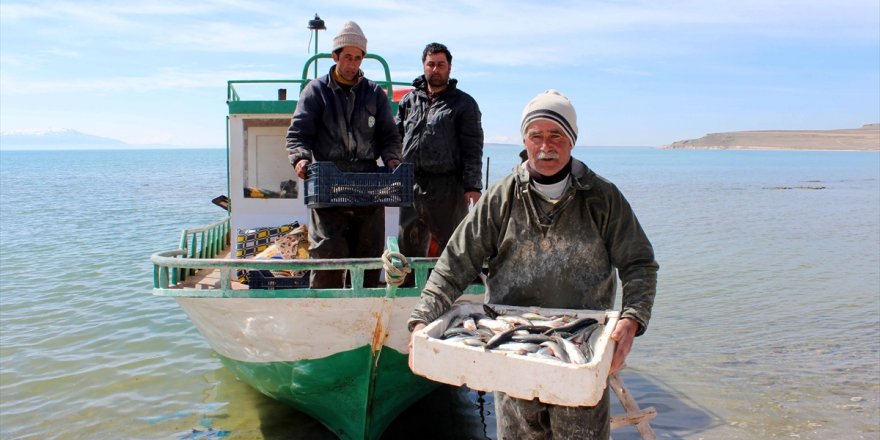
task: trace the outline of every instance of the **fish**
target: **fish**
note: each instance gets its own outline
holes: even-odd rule
[[[540,346],[539,350],[533,353],[526,354],[527,357],[554,361],[559,363],[560,359],[552,355],[551,351],[546,347]]]
[[[567,363],[571,362],[570,361],[565,351],[557,342],[553,341],[547,341],[540,344],[540,345],[549,349],[551,355],[561,361]]]
[[[535,353],[541,348],[540,345],[532,343],[512,342],[505,342],[505,343],[498,345],[494,350],[504,351],[524,355],[528,353]]]
[[[522,342],[539,343],[551,340],[551,337],[542,333],[538,334],[526,333],[528,334],[514,334],[510,340],[517,342]]]
[[[577,319],[566,324],[555,328],[549,331],[558,332],[574,332],[580,328],[585,327],[598,322],[596,319],[586,317]]]
[[[487,304],[483,304],[482,307],[488,317],[492,319],[496,319],[497,317],[501,315],[502,314],[495,310]]]
[[[534,325],[531,321],[521,316],[515,315],[502,315],[495,319],[507,322],[514,325]]]
[[[511,328],[511,329],[500,332],[496,334],[486,342],[484,348],[487,350],[491,349],[497,346],[510,340],[515,333],[515,329]]]
[[[447,329],[443,333],[443,339],[447,339],[456,336],[464,335],[474,337],[480,337],[475,330],[469,330],[463,327],[455,327]]]
[[[488,329],[494,332],[501,332],[509,330],[515,327],[508,322],[502,321],[495,319],[484,318],[477,321],[477,326]]]
[[[572,342],[559,336],[551,336],[554,342],[560,345],[563,349],[568,357],[570,362],[578,365],[587,363],[586,357],[579,347]]]
[[[454,336],[445,340],[450,342],[461,343],[468,346],[478,347],[482,347],[485,343],[481,338],[477,337],[462,335]]]
[[[463,320],[463,326],[464,328],[469,330],[476,331],[477,327],[476,320],[472,314],[471,316],[469,316]]]

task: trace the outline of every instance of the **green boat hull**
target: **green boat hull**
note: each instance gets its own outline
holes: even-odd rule
[[[319,359],[284,362],[256,363],[239,361],[221,356],[223,364],[235,373],[238,378],[266,395],[291,406],[315,418],[342,439],[378,439],[394,419],[409,406],[436,388],[437,383],[412,374],[407,366],[407,356],[387,347],[383,349],[375,364],[369,345],[360,348]]]

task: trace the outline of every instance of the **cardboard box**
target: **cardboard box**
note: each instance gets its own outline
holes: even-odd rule
[[[448,312],[421,330],[415,332],[412,351],[414,372],[431,380],[457,386],[464,385],[472,389],[482,391],[500,391],[517,398],[529,400],[536,398],[545,403],[566,406],[594,406],[600,401],[606,386],[614,347],[610,336],[619,318],[619,311],[556,309],[491,305],[494,310],[512,313],[534,312],[545,316],[562,315],[593,318],[605,325],[593,348],[595,355],[588,363],[579,365],[552,360],[529,357],[498,351],[487,350],[441,339],[443,333],[455,317],[483,312],[482,304],[470,303],[458,303]]]

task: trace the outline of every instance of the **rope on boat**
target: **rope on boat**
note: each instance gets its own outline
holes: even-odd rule
[[[382,257],[385,273],[385,279],[387,284],[397,287],[403,283],[406,277],[412,270],[407,260],[401,253],[385,250]],[[396,267],[392,261],[392,258],[398,258],[402,263],[404,267]]]

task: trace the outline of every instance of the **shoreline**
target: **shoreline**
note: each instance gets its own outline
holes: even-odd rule
[[[853,129],[825,130],[776,130],[711,133],[697,139],[681,140],[662,146],[663,149],[696,149],[719,150],[759,150],[776,151],[789,150],[812,151],[849,151],[853,152],[880,151],[880,124],[866,124],[859,128]]]

